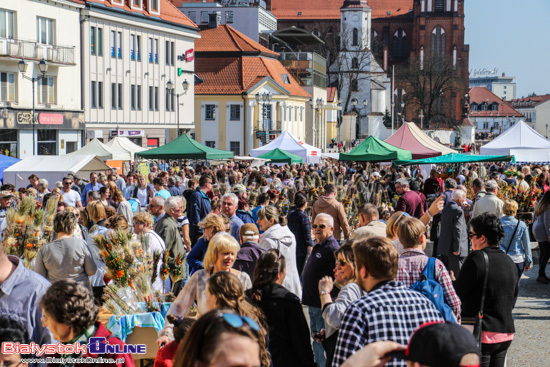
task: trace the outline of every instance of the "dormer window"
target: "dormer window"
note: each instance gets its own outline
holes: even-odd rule
[[[149,9],[149,13],[155,13],[159,15],[160,15],[160,0],[148,0],[149,4],[148,11]]]
[[[282,79],[285,84],[291,84],[290,81],[289,75],[287,74],[281,74]]]
[[[141,11],[142,7],[142,0],[131,0],[132,8],[135,9],[140,9]]]
[[[111,0],[111,2],[115,5],[124,6],[124,1],[122,0]]]

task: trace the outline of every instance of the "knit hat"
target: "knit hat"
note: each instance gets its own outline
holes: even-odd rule
[[[409,342],[406,352],[406,359],[412,361],[431,367],[460,367],[462,358],[468,354],[473,354],[480,355],[476,341],[471,332],[462,326],[448,322],[441,322],[437,323],[427,323],[420,326],[413,334]],[[479,359],[476,364],[468,363],[468,367],[479,366]]]

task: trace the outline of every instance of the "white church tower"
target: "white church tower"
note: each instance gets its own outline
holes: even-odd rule
[[[350,126],[356,133],[356,138],[363,139],[369,135],[373,135],[385,138],[382,123],[382,118],[386,109],[390,109],[389,103],[391,84],[386,72],[376,61],[370,50],[372,29],[371,27],[372,11],[366,0],[345,0],[341,8],[340,50],[337,60],[331,67],[331,74],[339,79],[339,91],[342,104],[343,114],[355,113],[357,117],[355,126]]]

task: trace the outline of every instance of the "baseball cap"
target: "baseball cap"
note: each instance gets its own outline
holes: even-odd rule
[[[245,186],[241,184],[238,184],[233,187],[233,193],[245,192],[246,191],[246,187]]]
[[[406,352],[406,359],[412,361],[431,367],[461,367],[461,361],[465,355],[472,354],[480,355],[476,341],[471,332],[462,326],[448,322],[424,323],[414,332],[408,344]],[[466,363],[470,367],[479,366],[479,359],[476,363]]]
[[[498,188],[498,185],[495,180],[490,180],[485,183],[485,188],[488,189],[494,189]]]
[[[0,198],[4,198],[13,197],[15,196],[9,191],[5,190],[0,192]]]
[[[240,236],[244,236],[242,237],[249,236],[255,236],[259,235],[259,232],[257,226],[253,223],[246,223],[242,225],[239,231]]]

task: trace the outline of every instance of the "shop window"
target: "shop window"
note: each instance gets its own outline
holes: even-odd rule
[[[13,157],[17,157],[17,149],[18,135],[18,131],[14,129],[2,129],[0,132],[0,153],[4,155]]]
[[[57,130],[53,130],[37,129],[37,142],[38,140],[37,151],[38,155],[57,155]]]
[[[68,154],[73,152],[77,150],[77,142],[66,142],[66,154]]]

